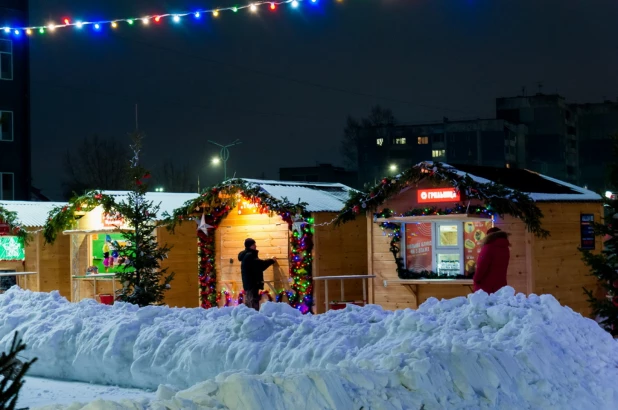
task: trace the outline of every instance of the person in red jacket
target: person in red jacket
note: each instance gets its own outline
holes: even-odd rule
[[[474,286],[474,291],[482,290],[488,293],[493,293],[507,285],[507,272],[510,256],[508,234],[498,228],[494,227],[489,229],[486,237],[483,242],[483,246],[479,255],[476,266],[476,270],[473,278]]]

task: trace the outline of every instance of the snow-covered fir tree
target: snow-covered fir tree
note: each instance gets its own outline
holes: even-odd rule
[[[167,268],[161,268],[161,261],[167,258],[170,248],[166,245],[159,245],[154,235],[154,231],[157,227],[157,214],[159,210],[159,206],[145,199],[150,175],[140,164],[140,154],[142,143],[142,136],[137,132],[132,136],[133,142],[131,148],[134,154],[130,166],[130,177],[132,188],[125,201],[118,203],[115,210],[121,215],[132,230],[122,233],[126,243],[119,251],[121,257],[127,261],[123,268],[117,275],[124,287],[116,292],[116,300],[135,304],[141,307],[149,305],[159,305],[163,303],[164,294],[170,287],[170,283],[173,279],[174,273],[167,273]]]

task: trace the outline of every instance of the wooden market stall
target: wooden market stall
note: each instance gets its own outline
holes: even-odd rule
[[[312,312],[322,313],[330,305],[324,298],[324,281],[312,281],[318,276],[354,275],[365,274],[367,270],[367,236],[366,221],[360,220],[345,226],[336,227],[333,222],[344,205],[351,189],[341,184],[270,181],[264,180],[238,179],[212,189],[203,194],[203,198],[190,205],[175,212],[176,218],[189,217],[200,219],[203,214],[205,227],[200,235],[203,259],[203,265],[200,274],[204,307],[235,305],[243,301],[241,276],[238,255],[244,248],[244,240],[249,237],[255,240],[262,259],[276,257],[278,261],[264,273],[266,292],[262,301],[271,300],[290,301],[290,295],[299,289],[293,284],[302,280],[312,284]],[[359,279],[346,280],[343,298],[347,301],[362,302],[363,281]],[[328,302],[341,302],[340,280],[328,284],[333,299]],[[299,275],[297,267],[305,266],[308,272]],[[303,207],[296,207],[297,203],[303,203]]]
[[[602,244],[592,233],[590,221],[600,222],[602,215],[601,197],[593,192],[528,170],[461,165],[446,165],[423,163],[397,177],[386,179],[369,193],[350,201],[348,208],[360,203],[379,212],[368,214],[368,272],[376,275],[371,291],[376,303],[387,309],[416,308],[430,297],[449,298],[465,295],[472,291],[472,279],[478,254],[488,228],[494,225],[510,234],[510,259],[507,281],[517,292],[554,295],[560,302],[585,315],[591,314],[583,288],[596,289],[596,279],[590,275],[578,247],[600,251]]]
[[[49,211],[56,206],[63,206],[64,203],[44,202],[0,201],[0,291],[4,291],[16,284],[23,289],[39,292],[50,292],[56,290],[64,297],[70,298],[70,280],[66,274],[69,270],[69,237],[61,238],[53,244],[45,243],[42,233],[42,228],[45,224]],[[28,232],[29,243],[25,246],[15,233],[23,230]],[[14,218],[14,223],[8,223],[7,212],[12,214]]]
[[[115,273],[122,269],[123,259],[114,253],[115,248],[124,244],[122,232],[131,229],[122,219],[105,213],[101,205],[87,207],[88,211],[81,211],[77,208],[66,207],[64,211],[73,213],[71,227],[62,231],[56,240],[67,240],[69,251],[66,255],[67,267],[65,274],[66,280],[71,282],[70,300],[76,302],[86,298],[92,298],[104,303],[112,303],[114,291],[123,287],[116,278]],[[171,287],[165,294],[164,303],[171,307],[197,307],[199,302],[198,293],[195,226],[186,225],[178,228],[172,235],[165,227],[158,227],[155,232],[159,243],[173,247],[167,258],[160,264],[175,274]],[[152,192],[146,194],[146,200],[160,206],[158,216],[161,220],[164,212],[169,212],[197,196],[196,194]],[[129,192],[123,191],[105,191],[97,195],[100,200],[107,196],[121,202]],[[87,197],[84,201],[92,201],[97,198]],[[105,261],[106,250],[111,258]]]

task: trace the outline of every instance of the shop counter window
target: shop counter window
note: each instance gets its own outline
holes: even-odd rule
[[[408,223],[402,224],[403,234],[403,247],[404,251],[403,255],[406,269],[411,272],[420,273],[424,271],[437,273],[437,275],[455,277],[464,275],[469,276],[474,275],[477,258],[487,231],[492,225],[491,221],[482,220],[471,222],[453,221]]]

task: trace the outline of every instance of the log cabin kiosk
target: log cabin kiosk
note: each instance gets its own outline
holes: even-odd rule
[[[583,288],[596,288],[596,280],[583,264],[578,248],[600,250],[602,245],[591,229],[591,221],[601,221],[602,213],[601,197],[596,193],[550,177],[526,170],[462,165],[449,165],[427,162],[418,165],[395,177],[385,179],[371,190],[350,200],[340,216],[340,222],[351,220],[365,210],[368,216],[368,271],[376,275],[371,291],[376,303],[387,309],[416,308],[430,297],[447,298],[466,295],[472,291],[472,280],[478,255],[488,228],[496,226],[510,234],[511,249],[507,281],[517,292],[554,295],[560,302],[585,315],[591,314]]]
[[[199,197],[176,210],[172,218],[174,225],[189,225],[195,230],[195,223],[181,223],[189,218],[198,222],[199,272],[201,306],[208,308],[219,306],[234,306],[244,301],[238,253],[244,249],[244,240],[249,237],[256,239],[260,259],[277,257],[278,262],[264,272],[265,284],[262,302],[269,300],[286,302],[302,311],[323,312],[333,304],[341,306],[346,303],[367,304],[368,294],[363,298],[363,286],[368,279],[339,279],[353,275],[367,275],[367,232],[365,220],[358,220],[348,226],[335,226],[333,222],[345,204],[352,189],[342,184],[331,183],[290,182],[247,179],[236,179],[208,189]],[[325,300],[325,289],[328,285],[333,300]]]
[[[55,207],[65,205],[64,203],[50,202],[0,201],[0,292],[4,292],[13,285],[17,285],[21,288],[37,292],[50,292],[56,290],[64,297],[70,298],[70,279],[66,274],[69,270],[69,237],[63,237],[53,244],[46,244],[42,233],[42,229],[46,222],[48,213]]]

